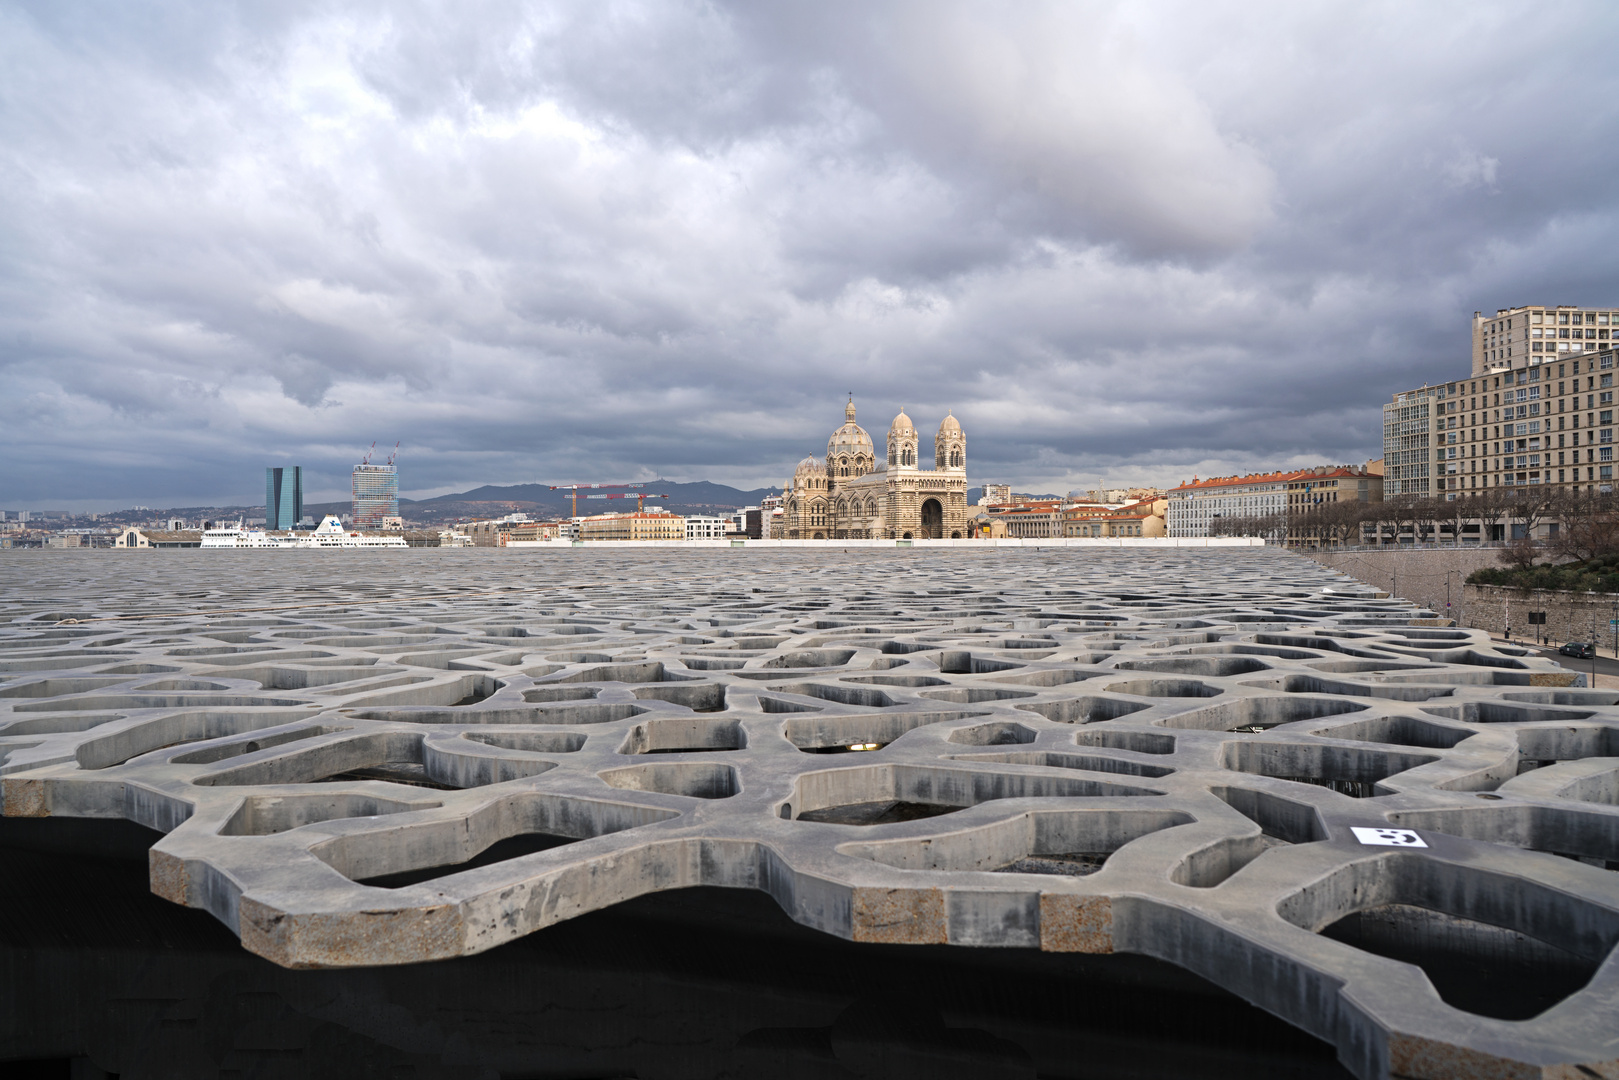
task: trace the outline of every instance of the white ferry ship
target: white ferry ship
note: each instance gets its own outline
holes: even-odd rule
[[[385,548],[400,549],[409,547],[402,536],[388,536],[368,535],[347,529],[336,516],[327,515],[316,529],[306,533],[269,533],[262,529],[243,528],[242,524],[205,530],[200,543],[201,548],[344,548]]]

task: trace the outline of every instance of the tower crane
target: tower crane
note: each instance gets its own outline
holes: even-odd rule
[[[645,488],[646,483],[603,484],[598,483],[582,484],[550,485],[549,490],[571,490],[571,517],[577,517],[577,502],[579,497],[578,492],[582,490],[618,488]],[[590,495],[585,498],[629,497],[628,494],[614,496]]]
[[[637,512],[642,511],[644,498],[667,498],[671,496],[652,493],[637,492],[631,493],[625,493],[585,495],[586,500],[624,499],[633,497],[637,499]]]

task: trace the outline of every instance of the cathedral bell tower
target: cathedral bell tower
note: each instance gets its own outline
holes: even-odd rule
[[[894,418],[889,430],[887,440],[887,459],[890,466],[908,467],[915,468],[918,464],[918,435],[911,420],[903,410]]]
[[[959,423],[950,413],[943,421],[935,438],[935,468],[939,470],[965,470],[965,435]]]

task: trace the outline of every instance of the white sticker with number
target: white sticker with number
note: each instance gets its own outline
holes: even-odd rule
[[[1352,827],[1352,831],[1358,841],[1363,845],[1408,847],[1415,848],[1426,848],[1426,844],[1414,830],[1391,828]]]

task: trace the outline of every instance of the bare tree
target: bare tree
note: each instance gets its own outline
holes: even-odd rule
[[[1402,536],[1408,529],[1412,532],[1415,540],[1415,526],[1414,522],[1416,498],[1410,495],[1403,495],[1391,501],[1387,504],[1391,513],[1395,527],[1395,544],[1398,545]]]
[[[1398,532],[1399,522],[1398,511],[1395,500],[1385,500],[1375,504],[1370,518],[1375,527],[1377,536],[1377,546],[1382,547],[1385,541],[1385,532],[1391,528],[1395,534],[1395,542],[1398,543]]]
[[[1475,500],[1463,497],[1440,504],[1442,509],[1440,520],[1449,528],[1452,544],[1459,545],[1465,523],[1477,514],[1472,504]]]
[[[1313,547],[1324,547],[1323,538],[1325,530],[1324,505],[1316,505],[1302,513],[1289,515],[1287,519],[1287,541],[1290,546],[1312,546],[1305,541],[1314,541]]]
[[[1379,513],[1378,504],[1355,502],[1334,504],[1329,516],[1329,532],[1339,545],[1348,544],[1352,539],[1358,543],[1363,535],[1363,524],[1369,522],[1377,522]]]
[[[1440,515],[1444,512],[1443,503],[1431,497],[1412,500],[1409,507],[1409,513],[1413,528],[1413,541],[1419,543],[1428,542],[1436,530],[1436,523]]]
[[[1552,511],[1558,519],[1558,532],[1546,545],[1553,557],[1560,560],[1580,562],[1619,553],[1619,515],[1615,514],[1611,497],[1593,493],[1567,492],[1558,498]]]
[[[1489,541],[1494,539],[1494,534],[1500,526],[1507,510],[1506,500],[1502,489],[1498,487],[1482,489],[1474,501],[1475,505],[1474,509],[1481,522],[1483,530],[1481,540]]]
[[[1499,561],[1520,570],[1531,568],[1540,554],[1540,546],[1532,537],[1524,536],[1512,540],[1502,547],[1498,553]]]
[[[1519,489],[1515,500],[1517,515],[1523,522],[1525,535],[1532,537],[1536,527],[1554,509],[1556,498],[1556,489],[1546,485],[1531,485]]]

